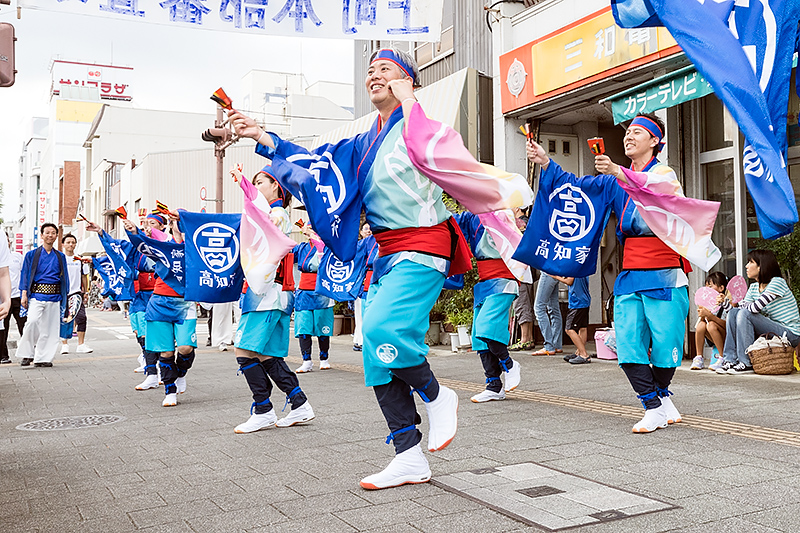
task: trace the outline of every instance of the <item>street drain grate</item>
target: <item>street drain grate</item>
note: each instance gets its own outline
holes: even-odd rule
[[[16,427],[17,430],[34,431],[48,431],[78,429],[94,427],[112,424],[124,420],[124,417],[113,415],[89,415],[85,416],[60,417],[35,421],[22,424]]]
[[[549,531],[559,531],[582,526],[626,519],[635,516],[677,508],[673,505],[531,462],[517,464],[460,472],[434,478],[431,482],[436,486],[481,504],[520,522]]]

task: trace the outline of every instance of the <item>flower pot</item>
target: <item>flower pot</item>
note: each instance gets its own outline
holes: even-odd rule
[[[334,320],[333,327],[332,336],[337,336],[341,334],[342,330],[344,315],[334,315]]]
[[[452,351],[457,353],[459,350],[459,343],[458,334],[456,333],[449,333],[450,342]]]
[[[440,329],[441,321],[431,321],[429,327],[427,334],[426,332],[425,340],[426,344],[432,346],[440,344],[441,341],[440,336]]]
[[[457,329],[457,334],[460,346],[465,346],[463,347],[471,346],[471,338],[468,329],[467,325],[458,325],[456,329]]]

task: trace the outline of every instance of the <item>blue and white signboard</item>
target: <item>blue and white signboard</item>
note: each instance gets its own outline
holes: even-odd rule
[[[19,5],[25,8],[107,17],[150,23],[215,30],[301,37],[435,42],[440,40],[443,0],[128,0],[19,0]]]

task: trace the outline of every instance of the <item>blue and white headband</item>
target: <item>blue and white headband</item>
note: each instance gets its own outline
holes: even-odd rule
[[[649,132],[650,134],[658,139],[658,152],[662,151],[666,143],[662,141],[663,137],[663,132],[657,123],[648,117],[642,116],[636,116],[630,124],[630,126],[638,126]]]
[[[417,80],[414,74],[414,69],[397,54],[392,49],[382,49],[378,51],[373,59],[372,63],[381,60],[386,60],[395,63],[407,76],[412,78],[413,85],[417,86]]]

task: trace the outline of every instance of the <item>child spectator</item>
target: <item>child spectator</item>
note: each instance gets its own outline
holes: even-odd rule
[[[568,297],[568,313],[565,325],[565,331],[572,341],[576,348],[576,353],[564,356],[564,360],[572,364],[586,364],[591,362],[591,358],[586,349],[587,331],[591,298],[588,286],[588,277],[579,278],[552,276],[557,280],[569,286]]]
[[[698,321],[696,325],[696,355],[693,360],[690,370],[701,370],[704,368],[703,349],[707,342],[709,346],[717,347],[717,359],[715,363],[709,366],[709,370],[715,370],[722,365],[722,356],[726,332],[726,321],[729,307],[721,304],[726,300],[731,301],[726,288],[729,279],[724,273],[717,271],[709,274],[706,279],[705,286],[716,290],[719,294],[717,301],[719,308],[717,312],[713,313],[708,309],[702,306],[698,306]]]

